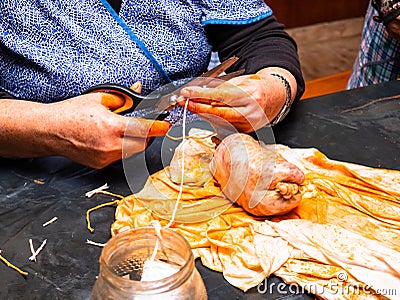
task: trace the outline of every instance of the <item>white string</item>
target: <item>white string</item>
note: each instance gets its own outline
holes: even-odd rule
[[[185,163],[185,157],[184,144],[186,141],[186,119],[188,102],[188,98],[185,103],[183,116],[182,133],[182,140],[181,144],[182,150],[181,167],[181,180],[180,184],[179,191],[175,204],[169,223],[163,229],[168,229],[174,222],[175,218],[183,192]],[[160,230],[161,228],[159,220],[155,220],[150,223],[155,229],[157,236],[157,240],[151,257],[149,261],[153,262],[156,256],[158,250],[159,244],[159,240],[161,243],[161,234]]]
[[[104,243],[100,243],[92,241],[88,239],[86,241],[87,245],[88,244],[100,247],[105,247],[106,244]]]
[[[172,213],[171,218],[169,222],[164,228],[166,229],[170,227],[174,222],[174,220],[176,215],[183,191],[184,179],[185,153],[184,149],[184,144],[187,140],[186,135],[186,122],[187,108],[189,100],[187,99],[185,103],[183,116],[182,133],[182,143],[181,141],[182,152],[181,167],[182,165],[181,172],[181,180],[180,184],[179,191],[175,205],[174,209]]]
[[[42,224],[43,227],[45,227],[53,223],[59,219],[57,217],[53,217],[52,219]]]
[[[32,256],[33,255],[35,254],[35,249],[34,251],[33,243],[32,239],[29,239],[29,243]],[[34,261],[36,262],[36,257],[34,257]]]
[[[96,194],[97,193],[104,190],[109,188],[108,184],[106,182],[104,185],[100,187],[86,193],[85,192],[85,196],[89,198]]]
[[[37,255],[41,252],[45,245],[46,245],[47,239],[45,239],[40,246],[29,258],[29,260],[33,261],[37,261],[36,260]],[[32,245],[33,247],[33,244]]]
[[[160,239],[161,241],[161,226],[159,221],[154,220],[149,223],[155,228],[155,229],[157,237],[156,243],[151,257],[150,260],[152,262],[153,262],[156,256],[158,250],[159,244]]]

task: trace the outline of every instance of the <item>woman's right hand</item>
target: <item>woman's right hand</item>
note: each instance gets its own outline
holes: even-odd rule
[[[0,100],[0,126],[5,129],[0,134],[0,156],[13,157],[28,157],[57,155],[64,156],[81,164],[94,168],[102,168],[116,161],[144,150],[150,137],[166,135],[170,127],[169,122],[130,118],[118,115],[110,111],[122,105],[120,97],[104,93],[93,93],[50,104],[46,104],[17,100]]]

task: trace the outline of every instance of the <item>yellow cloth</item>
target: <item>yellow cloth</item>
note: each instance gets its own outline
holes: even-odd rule
[[[176,222],[170,227],[186,237],[192,247],[195,257],[200,257],[203,264],[209,268],[223,273],[225,279],[233,285],[245,291],[252,287],[256,286],[272,273],[280,277],[287,283],[295,283],[324,299],[380,299],[386,297],[395,299],[400,297],[400,171],[377,169],[353,164],[330,160],[316,149],[293,149],[277,144],[277,151],[287,160],[295,164],[304,172],[306,179],[301,187],[302,200],[299,206],[287,215],[266,219],[251,216],[238,206],[230,206],[212,179],[202,188],[185,187],[185,194],[181,203],[194,203],[199,200],[201,210],[205,209],[217,199],[221,214],[209,220],[190,224]],[[160,220],[162,227],[169,221],[159,217],[143,205],[143,197],[150,201],[155,185],[160,190],[165,191],[174,204],[178,194],[180,185],[172,182],[163,170],[151,176],[145,187],[140,193],[126,197],[119,204],[116,211],[116,219],[112,226],[112,234],[134,227],[146,226],[153,220]],[[196,204],[190,213],[196,216]]]

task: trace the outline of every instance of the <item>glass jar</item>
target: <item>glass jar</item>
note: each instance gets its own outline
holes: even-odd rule
[[[203,281],[194,264],[194,258],[189,244],[183,236],[170,229],[161,229],[159,239],[154,227],[141,227],[122,232],[111,238],[103,248],[100,258],[100,271],[92,291],[91,299],[201,299],[207,299],[207,295]]]

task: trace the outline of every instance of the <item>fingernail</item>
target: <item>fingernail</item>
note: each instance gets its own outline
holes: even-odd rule
[[[176,100],[177,103],[183,102],[188,98],[184,95],[180,95]]]
[[[139,81],[136,81],[136,83],[135,81],[131,87],[132,90],[136,90],[134,89],[138,88],[139,84]]]
[[[180,93],[182,97],[186,97],[190,96],[190,92],[191,92],[190,88],[183,88]]]

